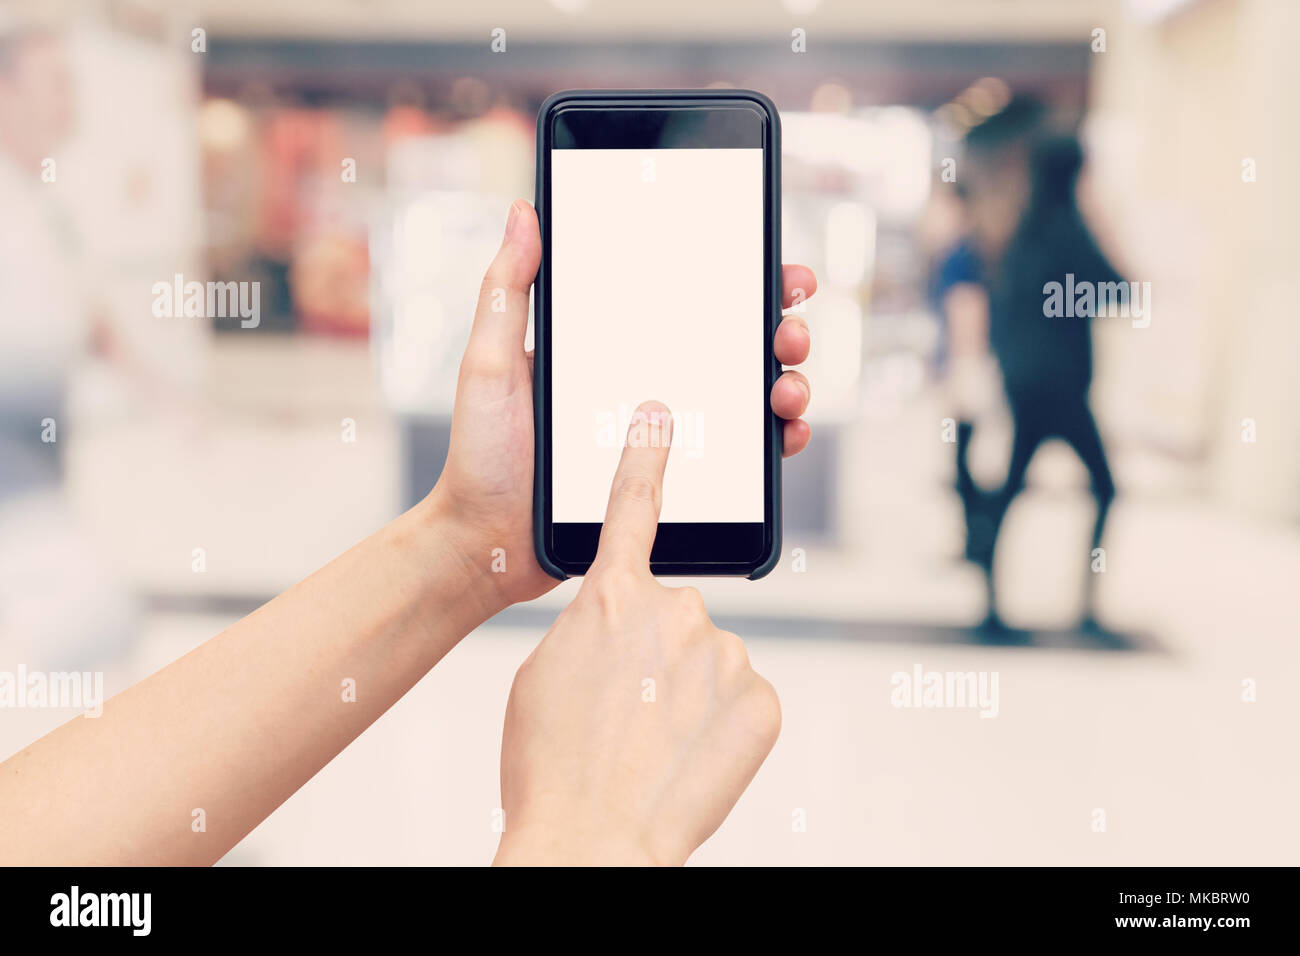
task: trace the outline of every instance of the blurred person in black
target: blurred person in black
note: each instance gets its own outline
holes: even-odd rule
[[[987,247],[990,302],[990,346],[998,361],[1014,425],[1014,436],[1006,480],[1000,492],[988,498],[987,533],[972,542],[971,556],[985,574],[989,610],[981,630],[991,635],[1006,631],[998,615],[993,569],[998,533],[1009,506],[1023,488],[1026,471],[1037,448],[1048,439],[1059,438],[1069,443],[1087,468],[1097,509],[1088,561],[1099,545],[1115,490],[1102,442],[1087,401],[1092,376],[1091,313],[1069,318],[1049,317],[1045,304],[1049,283],[1064,283],[1072,275],[1074,285],[1120,283],[1120,276],[1101,252],[1077,204],[1075,192],[1084,157],[1079,141],[1073,136],[1041,135],[1033,107],[1023,107],[1015,122],[1021,124],[1021,154],[1026,160],[1029,188],[1019,220],[1002,249]],[[1103,635],[1094,615],[1095,574],[1087,573],[1082,627],[1086,632]]]

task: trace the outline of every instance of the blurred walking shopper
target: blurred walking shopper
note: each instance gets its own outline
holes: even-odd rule
[[[1095,284],[1120,283],[1121,278],[1098,247],[1077,204],[1075,189],[1083,163],[1082,147],[1072,135],[1040,139],[1030,158],[1030,193],[1018,225],[990,278],[990,343],[1002,371],[1004,385],[1014,424],[1014,438],[1005,484],[991,502],[990,534],[973,556],[985,574],[989,609],[982,629],[994,633],[1005,629],[998,614],[993,566],[999,529],[1010,505],[1023,488],[1026,471],[1035,452],[1046,439],[1061,438],[1071,446],[1087,468],[1097,509],[1089,552],[1080,556],[1086,574],[1083,629],[1101,634],[1095,615],[1095,574],[1091,573],[1092,551],[1099,546],[1115,490],[1104,448],[1087,400],[1092,377],[1091,310],[1069,310],[1066,317],[1052,317],[1045,305],[1051,283]]]

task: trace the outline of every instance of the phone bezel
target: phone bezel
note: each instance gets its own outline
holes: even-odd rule
[[[764,157],[764,390],[761,397],[764,420],[764,521],[751,523],[662,523],[656,541],[656,551],[672,550],[673,559],[652,558],[650,568],[655,575],[720,575],[760,577],[771,571],[780,553],[782,426],[770,407],[768,395],[782,368],[773,353],[773,337],[781,318],[780,195],[780,125],[775,106],[763,95],[749,90],[696,90],[622,91],[574,90],[551,95],[538,111],[536,205],[542,236],[542,258],[535,284],[534,389],[535,438],[534,473],[534,541],[537,560],[547,572],[558,579],[587,572],[592,558],[575,558],[555,547],[555,524],[551,521],[550,334],[550,154],[556,117],[567,111],[683,112],[701,116],[703,111],[751,110],[760,116]],[[601,523],[561,523],[562,534],[585,555],[589,543],[593,558]],[[698,558],[676,559],[682,550],[698,554]],[[625,138],[618,143],[624,148],[637,148]],[[709,148],[727,148],[728,144],[707,142]],[[719,136],[732,135],[720,128]]]

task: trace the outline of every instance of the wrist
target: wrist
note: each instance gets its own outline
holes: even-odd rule
[[[504,831],[493,866],[656,866],[671,865],[674,861],[661,860],[633,840],[555,827],[525,826]]]
[[[473,609],[473,626],[480,624],[506,608],[511,602],[505,597],[490,571],[490,552],[476,545],[476,535],[459,520],[436,487],[407,514],[413,518],[424,550],[430,557],[432,574],[430,580],[437,578],[444,581],[445,598]]]

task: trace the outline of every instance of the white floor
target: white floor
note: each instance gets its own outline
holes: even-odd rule
[[[1115,466],[1121,489],[1107,537],[1100,607],[1109,625],[1144,636],[1144,650],[1001,648],[930,641],[942,626],[973,622],[983,613],[979,579],[950,558],[959,545],[959,511],[942,481],[951,448],[934,441],[933,409],[922,407],[886,422],[864,423],[847,442],[837,512],[841,547],[807,548],[805,573],[792,570],[790,539],[782,566],[763,582],[699,581],[715,618],[750,622],[751,659],[781,692],[785,725],[776,749],[725,825],[693,858],[697,864],[963,864],[967,863],[1294,864],[1300,857],[1296,755],[1300,532],[1221,512],[1192,495],[1147,490],[1122,453]],[[207,435],[179,425],[124,426],[87,443],[70,486],[98,540],[116,542],[112,565],[141,591],[186,596],[274,592],[372,529],[395,507],[396,435],[359,377],[347,373],[301,408],[274,417],[250,397],[244,409],[226,407]],[[400,703],[234,850],[226,862],[257,864],[486,864],[494,853],[500,726],[512,673],[574,586],[569,582],[539,603],[539,611],[485,626],[468,638]],[[1076,616],[1090,512],[1076,466],[1056,448],[1035,463],[1034,486],[1010,515],[999,559],[1007,619],[1025,626],[1064,628]],[[155,611],[110,664],[109,689],[140,679],[226,626],[234,613]],[[892,706],[892,674],[924,670],[997,674],[998,716],[984,719],[972,709],[906,709]],[[68,717],[55,711],[0,713],[0,758]],[[340,444],[337,421],[347,415],[362,423],[360,445]],[[206,547],[208,572],[192,573],[191,548]],[[1254,681],[1258,700],[1243,702],[1243,681]],[[840,637],[828,637],[827,621],[847,622]]]
[[[1135,543],[1130,559],[1161,573],[1106,590],[1111,619],[1139,621],[1155,649],[1135,651],[987,647],[928,643],[916,625],[873,629],[860,639],[801,636],[798,626],[750,639],[752,661],[781,693],[785,725],[776,749],[723,828],[694,857],[701,864],[1005,863],[1294,864],[1300,840],[1293,810],[1299,792],[1294,740],[1299,710],[1294,694],[1300,614],[1291,598],[1300,542],[1203,514],[1143,514],[1121,509],[1116,514],[1115,540]],[[402,701],[236,849],[227,862],[258,864],[483,864],[493,855],[492,811],[497,807],[500,724],[513,671],[543,631],[544,619],[529,627],[487,625],[469,637]],[[997,716],[984,719],[973,709],[906,709],[893,706],[891,675],[923,670],[997,673]],[[226,625],[222,615],[156,614],[132,656],[129,671],[143,676]],[[898,619],[899,594],[872,614],[873,585],[859,589],[855,620]],[[1022,535],[1060,506],[1047,496],[1036,496],[1018,519]],[[702,583],[718,617],[740,613],[725,587]],[[1256,681],[1258,701],[1243,702],[1244,679]],[[817,562],[830,557],[813,554],[807,584],[813,591]],[[906,592],[907,576],[895,568],[892,581]],[[1097,810],[1104,810],[1105,830],[1094,831]],[[823,586],[838,592],[840,571]],[[889,576],[884,566],[862,574]],[[562,602],[566,584],[547,606]],[[790,599],[793,576],[781,587]]]

